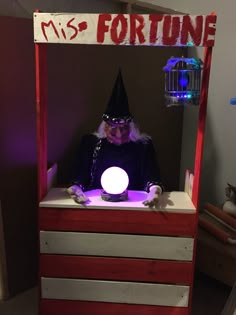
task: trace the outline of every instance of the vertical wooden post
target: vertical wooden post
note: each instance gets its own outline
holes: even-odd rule
[[[47,51],[46,44],[35,44],[35,48],[36,82],[36,99],[37,139],[37,147],[38,169],[38,199],[40,202],[47,192],[47,109],[48,103],[47,88]]]
[[[35,43],[35,57],[36,91],[36,115],[37,137],[37,154],[38,182],[38,202],[40,202],[47,193],[47,118],[48,98],[47,59],[47,48],[46,44],[39,44]],[[42,314],[41,307],[41,274],[40,267],[39,265],[38,276],[38,283],[39,303],[38,307],[39,311],[39,314]],[[38,257],[40,257],[40,242],[38,238]],[[38,229],[38,236],[39,234],[39,227]]]
[[[196,148],[195,157],[194,174],[194,178],[192,196],[192,200],[198,212],[199,204],[200,184],[200,180],[202,165],[203,152],[204,142],[205,126],[206,122],[207,104],[208,95],[209,81],[211,64],[212,54],[212,47],[206,47],[204,53],[204,64],[203,68],[202,81],[200,99],[199,111],[198,126],[197,135]]]
[[[204,51],[204,62],[202,78],[201,92],[200,97],[198,125],[196,146],[195,157],[194,173],[194,177],[192,193],[192,201],[197,211],[196,215],[196,219],[194,235],[195,235],[194,239],[193,260],[192,269],[193,267],[192,274],[192,279],[190,288],[189,305],[189,315],[191,314],[192,304],[192,300],[194,277],[195,265],[196,257],[197,235],[198,227],[199,205],[200,185],[203,154],[204,140],[205,128],[206,122],[207,106],[209,83],[210,73],[212,54],[212,47],[206,47]]]
[[[197,239],[198,227],[199,205],[200,189],[200,185],[202,165],[203,153],[204,143],[205,127],[206,123],[207,107],[208,96],[210,73],[211,67],[212,55],[213,47],[205,47],[204,52],[204,61],[202,79],[201,92],[200,97],[199,112],[198,125],[196,147],[195,155],[194,176],[193,186],[192,193],[192,201],[197,210],[196,216],[194,245],[193,254],[192,279],[191,283],[189,301],[190,301],[189,308],[189,315],[191,314],[192,302],[193,285],[194,279],[194,275],[196,256]],[[211,15],[216,15],[216,13],[212,11]]]

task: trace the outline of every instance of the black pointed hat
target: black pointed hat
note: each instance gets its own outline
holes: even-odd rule
[[[133,118],[131,114],[130,115],[128,100],[122,77],[121,70],[119,70],[119,72],[115,82],[111,96],[106,109],[103,115],[103,119],[104,121],[116,124],[117,123],[125,123],[130,122]]]

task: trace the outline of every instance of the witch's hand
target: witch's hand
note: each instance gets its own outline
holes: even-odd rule
[[[76,203],[83,204],[88,203],[90,201],[88,197],[85,194],[80,187],[76,185],[73,185],[68,188],[67,187],[67,191],[70,196]]]
[[[152,208],[157,208],[158,206],[159,201],[162,191],[161,187],[157,185],[152,185],[154,186],[151,186],[148,194],[146,199],[143,203],[144,205],[149,207]]]

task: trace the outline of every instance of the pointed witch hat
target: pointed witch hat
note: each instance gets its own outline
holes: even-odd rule
[[[128,100],[122,77],[121,70],[119,70],[119,72],[115,82],[111,96],[107,105],[107,107],[103,115],[103,120],[109,123],[115,124],[131,122],[129,121],[133,120],[133,116],[130,114]]]

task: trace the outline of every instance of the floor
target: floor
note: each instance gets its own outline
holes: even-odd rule
[[[232,288],[221,283],[203,274],[197,273],[195,278],[193,294],[193,299],[192,315],[221,315],[222,311],[231,292]],[[234,315],[232,314],[226,314],[229,315]]]
[[[217,281],[202,274],[197,273],[195,279],[194,289],[193,294],[193,300],[192,315],[220,315],[229,296],[231,291],[231,288]],[[37,288],[33,288],[9,300],[4,302],[0,302],[0,315],[37,315],[37,307],[38,303]]]

